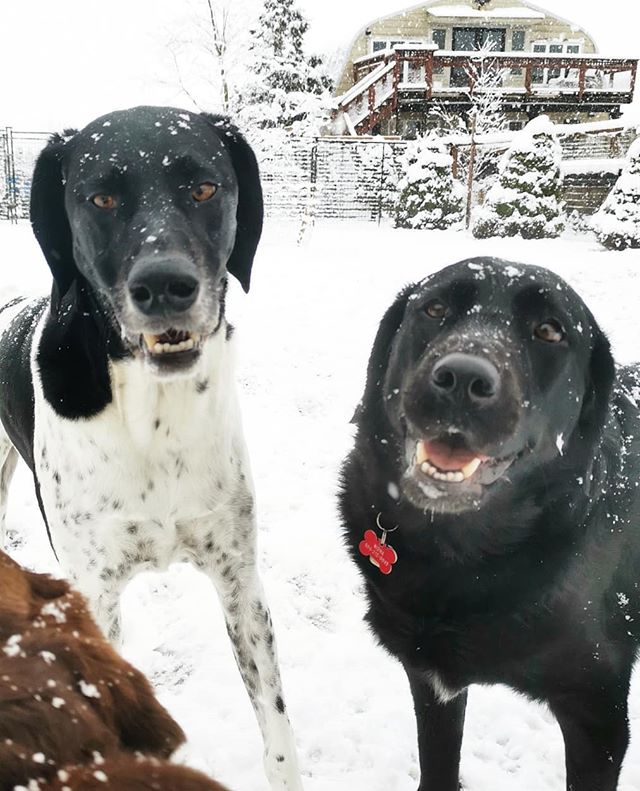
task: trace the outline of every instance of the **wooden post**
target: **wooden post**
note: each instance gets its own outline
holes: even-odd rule
[[[533,68],[530,60],[525,67],[525,90],[528,96],[532,91],[532,74]]]
[[[631,81],[630,92],[632,99],[633,97],[635,88],[637,73],[638,60],[633,60],[631,66]]]
[[[434,58],[433,51],[429,51],[426,56],[424,61],[425,75],[425,80],[427,87],[425,95],[426,100],[430,100],[432,98],[433,90],[433,62]]]
[[[450,153],[452,157],[452,174],[454,179],[458,179],[459,169],[459,147],[453,144],[451,146]]]
[[[375,83],[370,85],[368,89],[368,105],[369,113],[372,115],[375,110],[375,97],[376,99]]]
[[[586,67],[583,65],[580,66],[579,75],[578,98],[582,98],[585,90],[586,78]]]
[[[476,115],[474,114],[471,127],[471,141],[469,157],[469,166],[467,184],[467,200],[465,226],[468,230],[471,222],[472,196],[474,177],[474,172],[476,153],[476,144],[475,140],[476,124]]]
[[[401,66],[396,52],[393,73],[393,110],[396,111],[398,104],[398,98],[400,78],[400,74]]]

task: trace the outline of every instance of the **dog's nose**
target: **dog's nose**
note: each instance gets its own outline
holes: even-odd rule
[[[430,384],[432,391],[438,395],[456,399],[467,400],[478,406],[484,405],[494,401],[498,394],[500,387],[500,375],[496,367],[486,358],[464,353],[451,353],[440,359],[434,366],[431,373]]]
[[[128,278],[128,287],[131,298],[136,307],[146,315],[157,315],[165,313],[177,313],[187,311],[196,300],[199,289],[199,282],[194,265],[190,262],[177,259],[165,260],[146,259],[135,264]]]

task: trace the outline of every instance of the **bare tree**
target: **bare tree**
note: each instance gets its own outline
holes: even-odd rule
[[[178,87],[198,108],[215,106],[226,114],[232,110],[235,85],[245,67],[248,32],[247,18],[252,15],[257,0],[198,0],[187,5],[188,10],[181,25],[168,34],[167,46],[172,56],[175,71],[172,81],[177,81]]]
[[[218,12],[214,11],[212,0],[206,0],[209,13],[211,40],[209,51],[215,59],[218,67],[222,100],[222,107],[225,114],[229,109],[229,97],[230,93],[227,72],[227,60],[230,25],[230,5],[219,4]]]

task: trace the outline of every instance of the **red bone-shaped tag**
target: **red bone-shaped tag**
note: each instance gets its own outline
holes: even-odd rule
[[[379,568],[381,572],[386,575],[390,574],[393,569],[393,564],[397,562],[398,558],[397,554],[391,546],[386,545],[386,531],[384,531],[382,540],[378,539],[376,532],[370,529],[365,532],[363,540],[359,543],[359,550],[362,555],[369,558],[371,563]]]

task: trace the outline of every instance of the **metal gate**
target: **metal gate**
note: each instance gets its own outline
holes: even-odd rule
[[[16,222],[20,219],[27,219],[29,215],[29,201],[33,169],[38,155],[46,143],[50,135],[46,133],[15,132],[10,126],[0,130],[0,219]]]

